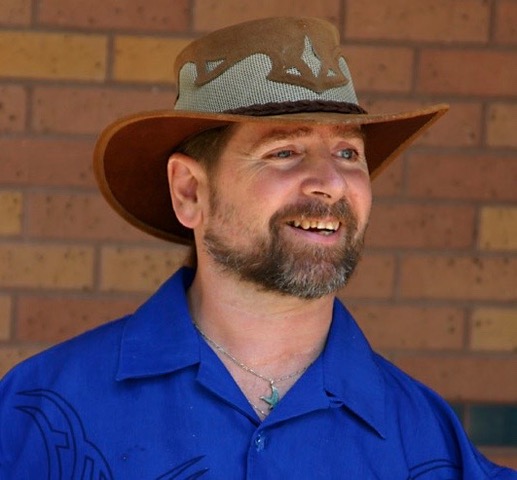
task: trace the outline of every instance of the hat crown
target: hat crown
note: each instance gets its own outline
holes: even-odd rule
[[[190,111],[221,112],[257,105],[290,101],[327,101],[357,103],[351,76],[342,51],[337,30],[332,24],[320,19],[280,17],[253,21],[216,31],[192,43],[181,52],[176,61],[175,68],[178,79],[178,97],[174,109]]]

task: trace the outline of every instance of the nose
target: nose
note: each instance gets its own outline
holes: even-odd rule
[[[347,183],[346,172],[339,168],[332,156],[328,155],[320,155],[307,160],[305,171],[305,176],[302,183],[302,190],[305,195],[311,197],[316,197],[321,200],[330,203],[340,200],[344,196],[348,186]]]

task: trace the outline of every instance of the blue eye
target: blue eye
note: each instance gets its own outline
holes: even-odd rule
[[[358,157],[358,152],[355,150],[351,148],[347,148],[345,149],[339,150],[337,155],[341,158],[347,160],[353,160]]]
[[[275,157],[280,158],[288,158],[292,156],[293,155],[293,151],[291,150],[282,150],[275,153]]]

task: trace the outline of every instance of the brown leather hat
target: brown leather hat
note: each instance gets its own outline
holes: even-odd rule
[[[359,106],[338,33],[334,26],[320,19],[280,17],[251,21],[213,32],[191,43],[179,55],[175,64],[178,94],[174,107],[163,111],[142,112],[115,121],[100,134],[94,153],[94,169],[102,193],[113,208],[130,223],[148,233],[175,242],[189,244],[193,238],[192,231],[182,226],[177,219],[172,208],[166,173],[167,160],[173,150],[185,139],[206,129],[242,122],[255,122],[273,124],[360,124],[365,135],[366,154],[371,177],[377,176],[384,167],[449,108],[442,104],[410,112],[369,114]]]

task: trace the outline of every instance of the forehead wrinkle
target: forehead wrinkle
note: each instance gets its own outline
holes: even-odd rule
[[[287,126],[271,128],[256,139],[250,147],[250,151],[263,144],[280,140],[285,140],[301,138],[309,136],[317,130],[316,126],[299,126],[295,127]],[[335,124],[337,125],[330,125],[332,134],[336,136],[343,137],[343,139],[359,139],[364,140],[364,134],[360,126],[356,125]]]
[[[308,136],[313,132],[313,128],[307,126],[293,127],[286,126],[284,127],[277,127],[267,131],[262,135],[256,139],[254,143],[252,144],[251,149],[255,148],[266,142],[271,142],[279,140],[293,139]]]

